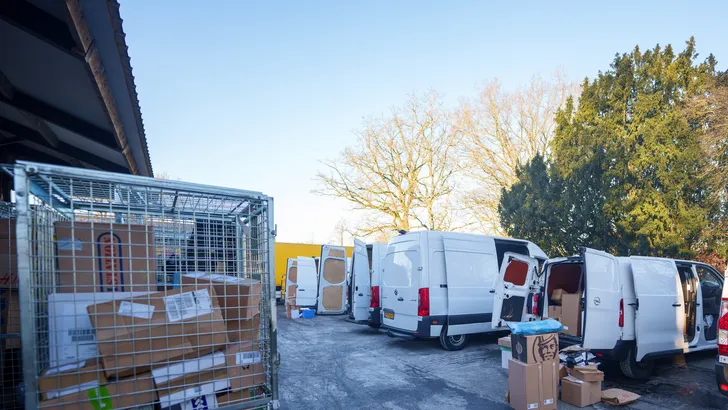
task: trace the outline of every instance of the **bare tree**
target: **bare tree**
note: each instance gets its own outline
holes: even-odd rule
[[[337,159],[322,162],[326,170],[318,173],[317,178],[321,186],[317,193],[346,199],[353,204],[355,209],[367,211],[366,216],[357,233],[361,235],[372,236],[382,233],[391,235],[399,229],[408,230],[421,227],[436,230],[453,229],[453,208],[451,199],[455,185],[458,135],[452,131],[452,117],[443,107],[441,97],[436,92],[429,92],[421,96],[412,96],[403,107],[392,109],[391,115],[382,118],[365,120],[363,127],[358,133],[356,146],[346,148]]]
[[[566,81],[563,74],[557,72],[551,81],[547,81],[538,76],[534,77],[528,86],[512,92],[505,91],[497,79],[486,83],[475,99],[462,101],[457,118],[457,129],[463,138],[462,151],[464,169],[473,186],[477,187],[463,194],[465,203],[485,231],[499,234],[503,233],[498,218],[497,208],[502,189],[510,186],[516,180],[515,169],[519,164],[523,164],[538,153],[548,157],[550,151],[549,146],[554,130],[554,118],[557,111],[566,101],[569,96],[577,94],[579,89],[577,85]]]
[[[345,245],[345,238],[348,236],[353,236],[352,232],[350,231],[349,226],[345,218],[341,218],[335,225],[332,232],[330,237],[328,243],[343,246]]]

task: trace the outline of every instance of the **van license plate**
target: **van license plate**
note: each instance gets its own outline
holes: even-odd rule
[[[723,364],[728,364],[728,356],[721,356],[723,355],[719,356],[719,362]]]
[[[384,315],[385,318],[388,319],[394,319],[394,312],[385,312]]]

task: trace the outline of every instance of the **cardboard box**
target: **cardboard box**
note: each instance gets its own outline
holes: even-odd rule
[[[565,292],[561,289],[556,289],[552,292],[550,300],[553,304],[557,305],[561,305],[562,301],[562,296]]]
[[[221,393],[217,395],[217,403],[219,407],[230,406],[252,401],[264,398],[265,396],[262,391],[258,388],[249,388],[234,392],[229,392]]]
[[[40,409],[47,410],[84,410],[115,409],[135,407],[153,403],[158,399],[150,373],[139,374],[136,378],[122,380],[86,390],[59,397],[55,399],[40,402]]]
[[[198,272],[189,274],[182,275],[181,280],[183,285],[209,286],[215,289],[217,301],[222,310],[224,320],[250,319],[260,313],[260,301],[262,293],[262,284],[257,280],[238,278],[233,276],[217,274],[211,274]]]
[[[559,367],[559,379],[569,376],[569,370],[564,364],[560,364]]]
[[[50,366],[54,367],[83,360],[95,358],[99,356],[96,338],[96,333],[92,325],[87,308],[93,304],[107,302],[116,299],[123,299],[149,294],[146,292],[107,292],[103,293],[56,293],[48,295],[49,335]]]
[[[602,397],[601,394],[601,382],[586,382],[578,379],[572,376],[569,376],[561,379],[561,400],[569,404],[579,407],[585,407],[600,402]]]
[[[216,393],[211,393],[213,394],[209,394],[187,400],[169,407],[167,408],[170,410],[201,410],[216,409],[220,407],[218,403]]]
[[[98,346],[107,377],[121,377],[145,371],[156,363],[166,363],[203,356],[227,345],[227,329],[215,297],[214,289],[205,287],[201,289],[191,286],[172,291],[152,293],[127,299],[113,301],[92,305],[87,308],[93,326],[96,332]]]
[[[46,369],[38,380],[38,388],[43,400],[51,400],[60,397],[89,390],[107,384],[107,380],[100,364],[97,360],[89,360]]]
[[[59,279],[59,291],[66,293],[97,292],[156,291],[155,265],[156,257],[154,238],[151,228],[143,225],[110,224],[106,223],[56,222],[55,229]]]
[[[509,365],[509,371],[508,384],[510,401],[511,407],[517,410],[529,410],[533,409],[548,410],[557,409],[558,395],[558,362],[555,360],[539,363],[527,364],[510,358]]]
[[[582,317],[581,294],[572,294],[564,293],[562,296],[562,309],[561,322],[565,328],[561,332],[573,336],[581,336],[582,332]]]
[[[556,306],[550,305],[548,308],[548,317],[554,319],[558,321],[561,321],[562,311],[562,307],[560,306]]]
[[[511,349],[512,345],[511,344],[511,336],[505,336],[498,339],[498,345],[506,348]]]
[[[604,373],[598,369],[596,364],[590,364],[586,365],[576,366],[570,370],[571,376],[577,379],[587,382],[600,382],[604,380]]]
[[[558,334],[554,333],[549,333],[545,334],[527,336],[511,334],[512,354],[513,359],[529,364],[545,362],[553,360],[558,360],[559,348]]]
[[[241,320],[227,321],[226,324],[228,332],[228,338],[229,342],[249,341],[253,341],[257,340],[261,328],[260,315],[258,315],[248,320]]]
[[[2,218],[0,221],[0,288],[18,288],[17,262],[16,233],[16,228],[15,219]]]
[[[20,338],[21,326],[19,295],[17,290],[5,289],[0,289],[0,334],[7,335],[12,335],[4,338],[4,345],[3,349],[12,349],[21,347],[21,342]]]
[[[223,351],[218,351],[206,356],[181,362],[153,369],[152,373],[158,392],[161,408],[169,407],[226,389],[236,391],[255,386],[265,383],[265,374],[260,352],[252,342],[232,343]]]

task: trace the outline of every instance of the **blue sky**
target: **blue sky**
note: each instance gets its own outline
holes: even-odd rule
[[[435,89],[444,94],[448,104],[456,105],[458,98],[474,96],[477,86],[497,76],[508,89],[524,85],[536,74],[547,76],[560,68],[576,82],[607,69],[616,52],[629,52],[636,44],[644,49],[670,43],[679,50],[690,36],[695,36],[701,59],[713,52],[722,70],[728,69],[728,3],[724,1],[679,2],[653,1],[570,2],[515,1],[507,2],[466,1],[450,2],[420,1],[261,1],[121,0],[121,9],[155,173],[165,172],[182,180],[262,191],[275,198],[279,241],[327,241],[337,220],[353,217],[346,202],[312,195],[320,159],[331,158],[355,140],[352,131],[361,125],[362,117],[381,114],[404,102],[409,93]]]

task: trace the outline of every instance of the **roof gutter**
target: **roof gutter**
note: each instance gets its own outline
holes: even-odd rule
[[[134,158],[131,149],[128,144],[127,135],[124,129],[109,82],[104,69],[100,54],[95,44],[89,27],[84,17],[81,5],[79,0],[66,0],[67,7],[84,49],[84,57],[91,70],[93,76],[105,105],[116,134],[117,140],[121,147],[121,151],[129,165],[131,173],[135,175],[140,175],[140,171]]]

